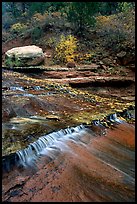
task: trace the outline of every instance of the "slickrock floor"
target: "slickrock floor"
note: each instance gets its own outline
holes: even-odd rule
[[[94,136],[90,131],[83,135],[79,141],[69,140],[64,144],[64,150],[60,151],[58,148],[49,153],[53,158],[45,156],[41,158],[37,163],[37,168],[30,168],[24,171],[15,169],[11,172],[3,175],[2,190],[2,201],[15,202],[47,202],[49,201],[62,202],[66,201],[71,202],[85,202],[89,201],[94,202],[130,202],[135,201],[135,152],[134,154],[135,146],[135,125],[125,123],[113,127],[113,129],[106,129],[106,134],[101,136],[99,135]]]

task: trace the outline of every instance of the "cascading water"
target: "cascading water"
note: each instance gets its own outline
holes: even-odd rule
[[[110,114],[108,117],[108,118],[110,121],[110,122],[123,123],[124,121],[117,118],[117,114],[115,112],[114,114]]]
[[[84,125],[82,124],[78,126],[74,127],[69,127],[65,129],[62,129],[56,132],[53,132],[49,134],[42,136],[36,141],[32,143],[31,143],[24,149],[18,151],[12,155],[12,162],[10,157],[7,157],[3,158],[3,167],[9,171],[11,165],[11,167],[15,165],[20,166],[20,165],[25,167],[29,166],[33,166],[34,162],[35,164],[36,159],[43,155],[47,155],[47,156],[51,155],[54,156],[56,155],[52,155],[51,150],[55,149],[59,149],[61,151],[66,151],[70,150],[67,145],[65,141],[72,140],[74,141],[72,142],[81,142],[81,139],[84,134],[88,134],[89,129],[90,131],[90,137],[94,137],[96,135],[94,131],[92,131],[92,123],[93,125],[93,126],[97,126],[102,129],[106,128],[104,125],[103,121],[95,120],[97,121],[92,121],[91,125]],[[121,123],[124,121],[118,118],[116,113],[114,114],[110,114],[107,121],[111,121],[113,123]]]
[[[39,156],[44,154],[44,149],[52,147],[55,143],[60,143],[61,140],[65,141],[66,140],[71,139],[75,140],[76,139],[82,135],[83,131],[84,131],[87,129],[83,126],[85,125],[79,125],[81,126],[66,128],[67,129],[62,129],[57,132],[54,132],[47,135],[45,135],[41,137],[36,141],[28,145],[28,147],[22,150],[17,151],[16,154],[18,155],[19,159],[18,165],[19,164],[20,164],[24,166],[30,165],[31,161],[33,163],[34,160]]]
[[[24,87],[15,87],[11,86],[10,89],[10,90],[15,91],[19,90],[17,91],[24,91],[22,92],[26,91],[22,88]]]

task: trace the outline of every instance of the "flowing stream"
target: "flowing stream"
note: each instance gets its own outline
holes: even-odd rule
[[[31,161],[33,161],[37,156],[42,155],[45,153],[48,148],[54,148],[52,147],[58,148],[58,143],[60,146],[60,141],[71,139],[76,140],[81,136],[82,132],[85,132],[85,129],[83,125],[82,125],[75,127],[73,129],[73,127],[58,131],[59,132],[54,132],[50,134],[42,136],[38,140],[33,143],[29,144],[29,146],[23,150],[17,151],[17,155],[19,156],[19,162],[23,165],[30,165]]]
[[[128,102],[124,103],[124,101],[116,98],[104,97],[94,94],[90,91],[72,88],[67,85],[56,84],[47,82],[38,78],[38,79],[13,72],[8,73],[9,78],[5,75],[7,81],[3,87],[3,113],[2,136],[2,158],[3,180],[3,201],[14,202],[20,202],[24,201],[28,202],[39,201],[77,201],[81,202],[86,201],[130,201],[134,201],[135,183],[135,166],[134,125],[135,117],[134,102]],[[32,171],[32,175],[28,173]]]
[[[93,137],[93,139],[96,135],[96,132],[94,132],[94,128],[92,131],[92,126],[85,125],[81,124],[81,125],[74,127],[69,127],[65,129],[59,129],[61,130],[54,132],[49,133],[51,134],[46,134],[39,137],[36,141],[29,143],[27,147],[23,149],[17,151],[13,154],[12,155],[12,160],[10,155],[3,158],[3,170],[9,171],[14,165],[17,166],[22,166],[26,167],[31,166],[33,167],[33,165],[39,156],[50,154],[50,150],[53,150],[53,148],[58,149],[61,151],[67,150],[66,145],[66,141],[71,140],[75,141],[76,142],[81,142],[81,137],[82,139],[83,135],[91,133],[90,134],[90,138]],[[98,127],[101,134],[103,137],[105,134],[105,127],[103,123],[98,120],[95,120],[91,123],[93,123],[93,127]],[[108,117],[110,122],[116,124],[121,124],[126,122],[118,118],[116,113],[109,116]],[[39,122],[38,118],[33,116],[32,118],[37,119]]]

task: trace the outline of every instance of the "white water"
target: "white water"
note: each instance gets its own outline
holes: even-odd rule
[[[70,139],[77,140],[80,136],[81,138],[82,134],[86,131],[86,129],[83,125],[79,125],[81,126],[66,128],[67,129],[62,129],[57,132],[54,132],[47,135],[45,135],[41,137],[36,141],[32,143],[29,144],[28,147],[22,150],[20,150],[16,152],[19,157],[19,162],[24,166],[30,165],[30,163],[34,161],[37,157],[42,155],[47,154],[49,155],[49,150],[54,148],[59,148],[62,152],[62,150],[64,151],[70,149],[66,146],[65,141],[68,140],[72,140]]]
[[[110,121],[113,122],[123,123],[123,120],[121,120],[117,118],[117,114],[115,113],[111,115],[110,116]]]
[[[19,90],[20,91],[24,91],[22,92],[26,91],[22,88],[24,87],[12,87],[11,85],[10,90],[15,91]]]
[[[24,166],[30,165],[32,161],[32,164],[39,156],[44,155],[51,155],[51,151],[49,150],[57,149],[58,147],[59,151],[70,151],[70,148],[67,146],[66,141],[71,140],[73,140],[73,142],[80,142],[80,138],[86,133],[87,135],[87,127],[86,129],[84,125],[79,125],[81,126],[73,127],[69,127],[65,129],[62,129],[56,132],[51,133],[46,135],[41,136],[38,140],[34,142],[29,144],[28,147],[22,150],[20,150],[16,152],[19,157],[19,163],[20,163]],[[118,119],[116,114],[112,114],[111,116],[110,114],[110,121],[113,122],[121,123],[123,121],[119,119]],[[103,125],[98,123],[94,125]]]

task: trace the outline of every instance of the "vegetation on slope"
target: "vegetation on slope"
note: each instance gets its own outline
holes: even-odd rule
[[[50,55],[51,59],[49,65],[65,63],[69,61],[74,61],[78,63],[85,63],[89,64],[94,61],[97,56],[101,53],[105,54],[108,53],[115,56],[118,52],[124,51],[129,53],[128,58],[134,59],[135,45],[135,2],[62,2],[2,2],[2,37],[3,47],[11,39],[19,39],[17,38],[29,39],[29,43],[37,45],[43,48],[44,51],[50,50]],[[62,42],[65,44],[61,47]]]

